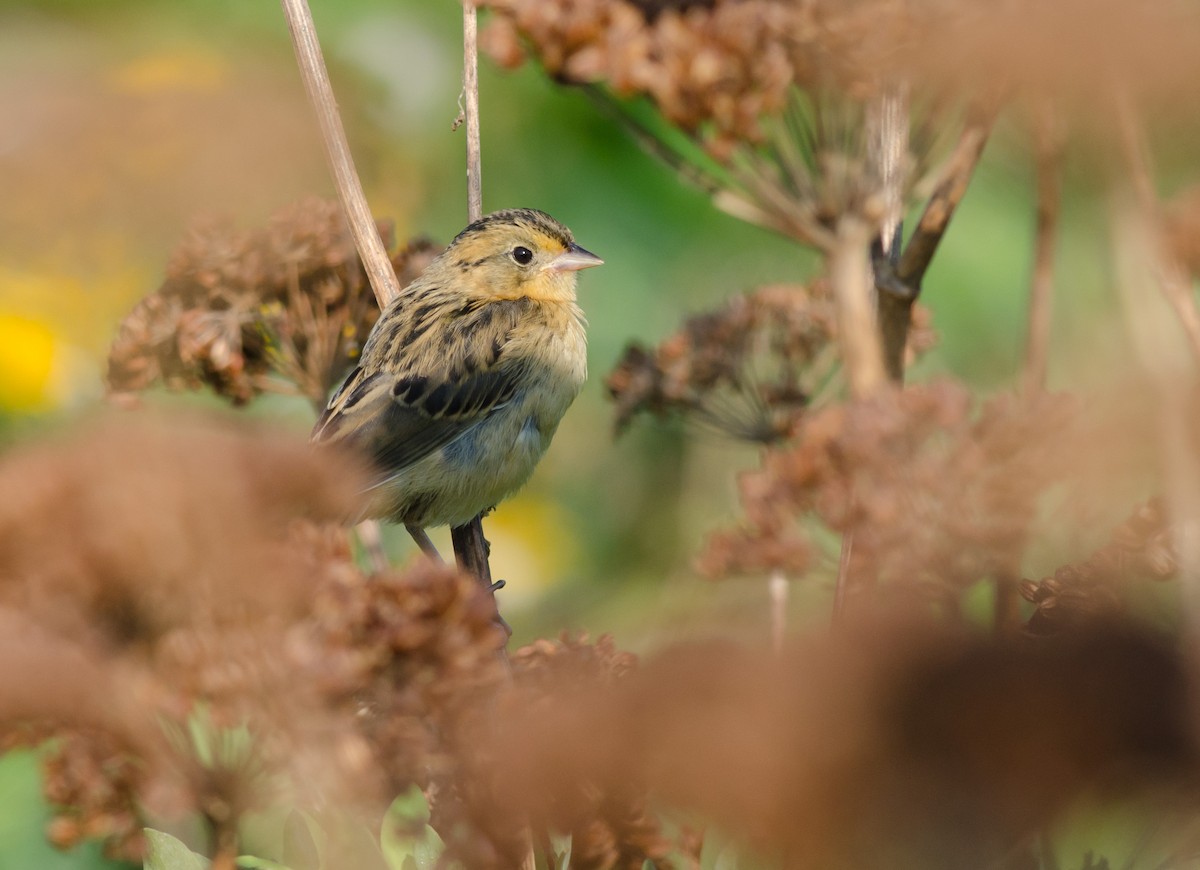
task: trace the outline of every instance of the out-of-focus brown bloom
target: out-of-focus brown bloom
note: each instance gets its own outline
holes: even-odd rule
[[[835,84],[836,76],[850,72],[848,65],[827,62],[840,55],[828,49],[832,43],[849,48],[856,32],[869,23],[852,13],[836,13],[829,4],[715,0],[711,2],[611,2],[563,0],[489,0],[483,5],[497,12],[483,36],[484,49],[508,66],[520,61],[519,35],[550,74],[569,83],[605,83],[621,98],[647,94],[667,121],[688,131],[708,128],[712,150],[725,154],[734,142],[759,142],[764,137],[760,122],[765,114],[780,114],[788,104],[790,88]],[[845,78],[837,84],[858,84]]]
[[[432,780],[445,776],[453,768],[453,744],[463,720],[477,705],[482,706],[504,678],[503,633],[495,624],[492,605],[471,578],[447,567],[421,559],[404,572],[389,572],[366,578],[352,570],[337,571],[319,588],[301,651],[303,665],[329,700],[356,717],[369,743],[377,753],[387,792],[397,795],[415,783],[427,789]]]
[[[594,870],[613,868],[639,870],[648,859],[664,869],[674,867],[668,857],[677,846],[665,836],[658,815],[650,808],[642,778],[633,776],[617,785],[584,778],[554,795],[554,800],[533,817],[534,826],[571,834],[571,865]],[[502,698],[502,718],[555,717],[558,706],[585,703],[587,698],[621,685],[636,672],[637,658],[617,649],[610,636],[603,636],[592,645],[585,636],[574,637],[564,634],[558,641],[540,640],[515,652],[512,661],[514,688]],[[497,787],[504,796],[511,785],[502,782]]]
[[[133,393],[161,383],[171,389],[194,389],[206,385],[238,405],[266,391],[299,393],[318,406],[325,402],[330,388],[352,362],[379,312],[337,203],[311,199],[279,211],[261,230],[239,231],[224,223],[197,226],[172,255],[163,286],[140,302],[125,319],[110,351],[107,381],[112,394]],[[392,261],[402,285],[414,279],[439,250],[427,240],[414,240],[393,255]],[[390,225],[381,222],[379,230],[389,248],[392,244]]]
[[[1142,88],[1177,91],[1197,72],[1194,50],[1200,27],[1196,12],[1167,2],[1136,10],[1120,0],[1069,0],[1050,5],[1030,0],[1006,4],[881,0],[809,0],[728,0],[659,2],[630,0],[488,0],[483,5],[498,13],[484,33],[483,46],[505,66],[520,63],[523,45],[554,76],[567,83],[605,83],[619,96],[648,95],[668,121],[688,131],[711,124],[715,138],[754,143],[762,138],[761,117],[784,110],[791,87],[813,93],[834,89],[861,98],[888,81],[914,83],[935,93],[1007,89],[1075,100],[1086,95],[1092,107],[1102,106],[1113,80]],[[1096,76],[1092,59],[1102,53],[1111,65],[1105,81]]]
[[[316,457],[304,441],[272,431],[249,435],[222,425],[108,418],[69,438],[15,451],[0,463],[0,487],[7,496],[0,504],[0,601],[71,638],[115,649],[155,642],[177,625],[243,621],[248,609],[288,619],[303,611],[313,586],[300,571],[299,557],[286,544],[287,526],[296,515],[334,522],[352,514],[361,476],[353,464],[334,455]]]
[[[600,793],[618,791],[630,781],[646,784],[657,803],[692,811],[781,861],[780,866],[939,868],[983,866],[1000,859],[1034,829],[1044,829],[1076,797],[1148,784],[1176,784],[1197,775],[1197,753],[1189,716],[1187,674],[1177,649],[1133,629],[1108,627],[1053,641],[971,638],[922,622],[909,625],[869,625],[798,644],[780,656],[727,644],[692,645],[659,654],[610,688],[568,688],[554,701],[504,717],[499,751],[509,798],[535,818],[573,802],[582,782],[595,782]]]
[[[793,569],[808,558],[808,548],[796,525],[799,518],[812,514],[833,530],[854,535],[851,575],[910,588],[957,588],[979,579],[1012,570],[1023,551],[1040,492],[1066,474],[1076,447],[1072,439],[1073,404],[1060,396],[1039,396],[1026,401],[1002,395],[987,401],[976,415],[968,391],[954,383],[942,382],[883,392],[868,400],[814,410],[802,420],[791,443],[765,454],[762,469],[744,474],[738,483],[746,518],[742,528],[719,538],[700,566],[711,574],[745,566],[763,567],[765,552],[775,554],[778,569]]]
[[[1028,632],[1037,635],[1056,633],[1076,624],[1114,617],[1123,607],[1122,589],[1128,582],[1140,579],[1165,580],[1176,577],[1178,566],[1171,526],[1162,499],[1154,498],[1139,506],[1113,533],[1108,543],[1084,560],[1058,568],[1053,575],[1036,582],[1027,579],[1021,583],[1021,595],[1036,606],[1027,623]]]
[[[735,438],[769,445],[789,435],[815,395],[828,383],[838,366],[836,312],[827,281],[817,280],[807,285],[773,284],[734,298],[715,311],[688,318],[682,329],[651,351],[638,344],[631,345],[605,383],[616,403],[616,430],[622,430],[639,411],[661,416],[673,411]],[[911,353],[926,351],[935,342],[923,309],[909,335]]]
[[[143,858],[142,830],[144,824],[139,805],[139,794],[146,786],[145,763],[105,732],[92,730],[60,730],[43,766],[45,799],[58,811],[47,826],[47,838],[59,849],[70,849],[85,838],[102,842],[106,856],[119,860],[139,861]]]
[[[490,597],[469,578],[423,561],[413,568],[368,578],[354,565],[343,531],[313,524],[347,517],[362,483],[355,466],[278,433],[250,434],[223,426],[126,418],[104,420],[70,439],[15,451],[0,464],[0,600],[13,616],[7,637],[20,645],[0,683],[6,745],[58,737],[49,754],[46,793],[59,812],[50,834],[63,845],[82,837],[105,836],[115,854],[137,856],[146,806],[167,817],[194,810],[209,821],[216,850],[235,850],[237,822],[244,813],[287,795],[297,802],[378,809],[407,784],[455,780],[463,766],[457,735],[504,676]]]

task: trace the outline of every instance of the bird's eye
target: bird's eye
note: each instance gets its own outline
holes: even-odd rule
[[[528,265],[533,259],[534,255],[532,251],[526,247],[522,246],[517,246],[512,250],[511,255],[515,262],[521,265]]]

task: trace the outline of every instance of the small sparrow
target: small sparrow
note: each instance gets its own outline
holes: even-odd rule
[[[546,213],[528,208],[494,212],[470,224],[382,313],[363,346],[359,363],[332,397],[314,429],[311,440],[355,448],[371,460],[380,475],[371,487],[365,516],[403,523],[423,549],[436,555],[423,528],[440,525],[462,526],[520,488],[528,479],[586,378],[585,319],[576,302],[576,273],[604,261],[575,244],[571,232]]]

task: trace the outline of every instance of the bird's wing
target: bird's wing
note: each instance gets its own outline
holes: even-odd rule
[[[365,347],[362,364],[353,371],[332,399],[313,431],[312,439],[319,443],[339,443],[363,452],[389,477],[445,446],[512,400],[524,379],[525,363],[508,352],[508,339],[520,312],[490,305],[456,315],[405,345],[382,349]],[[371,364],[388,357],[388,365]],[[378,341],[387,340],[383,330]]]

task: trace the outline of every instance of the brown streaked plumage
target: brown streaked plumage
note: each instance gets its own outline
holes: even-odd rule
[[[406,524],[421,542],[420,528],[438,525],[463,525],[522,486],[549,444],[561,418],[581,388],[586,375],[586,340],[583,315],[575,301],[576,272],[603,261],[576,245],[569,230],[542,211],[513,208],[487,215],[464,229],[413,283],[383,312],[364,345],[360,361],[330,401],[312,433],[314,442],[346,444],[365,453],[380,471],[364,514]]]

